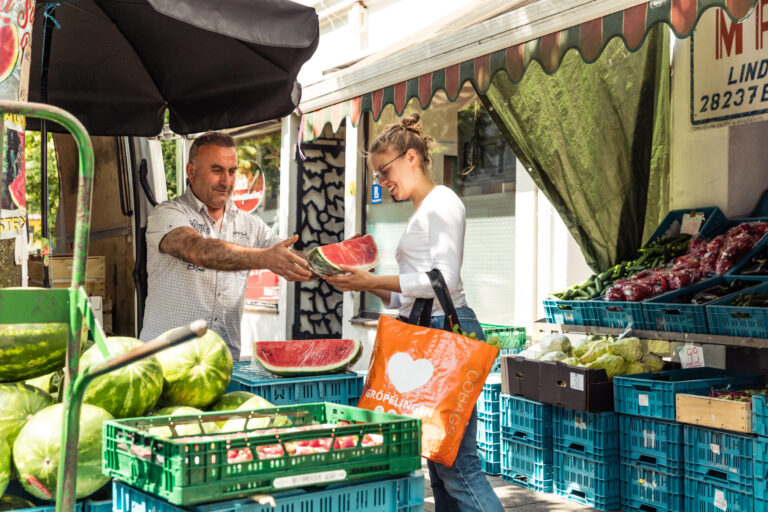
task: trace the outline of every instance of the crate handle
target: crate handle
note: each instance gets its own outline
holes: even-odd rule
[[[582,453],[586,452],[586,448],[584,445],[575,443],[570,443],[566,449],[570,449],[578,451]]]
[[[726,481],[728,480],[728,476],[727,473],[720,471],[712,469],[707,470],[707,476],[709,477],[716,478],[721,480]]]
[[[642,455],[638,458],[638,462],[654,464],[657,464],[657,458],[655,457],[651,457],[646,455]]]
[[[571,311],[573,308],[572,306],[568,305],[558,305],[558,308],[561,310]]]
[[[520,439],[525,439],[529,436],[528,435],[526,432],[519,431],[515,431],[512,435],[512,437]]]
[[[730,313],[730,316],[736,319],[749,319],[751,318],[751,314],[747,312],[734,312]]]
[[[557,380],[556,383],[558,386],[563,387],[568,387],[568,384],[563,380]]]
[[[586,493],[583,491],[578,490],[574,489],[571,489],[569,493],[571,496],[575,496],[582,499],[586,499]]]
[[[648,505],[643,504],[638,508],[643,512],[658,512],[659,509],[655,508],[657,507],[652,507]]]
[[[610,306],[606,308],[608,309],[606,310],[613,312],[623,312],[623,308],[618,306]]]
[[[680,310],[678,309],[665,309],[664,312],[665,314],[670,315],[680,315],[682,314]]]
[[[634,384],[633,387],[635,390],[640,391],[644,391],[649,392],[651,391],[651,387],[648,385],[646,385]]]
[[[516,379],[517,378],[520,379],[524,378],[524,374],[523,373],[519,371],[515,371],[514,375]]]
[[[525,483],[527,483],[529,478],[527,476],[520,474],[516,474],[513,478],[513,480],[518,481]]]

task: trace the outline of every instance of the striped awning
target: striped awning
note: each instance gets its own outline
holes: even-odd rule
[[[593,62],[599,57],[608,42],[615,37],[621,37],[630,51],[638,50],[650,28],[659,23],[667,23],[679,39],[689,36],[704,11],[710,8],[723,8],[734,21],[741,21],[750,14],[758,0],[652,0],[645,3],[503,49],[440,69],[310,112],[303,116],[303,141],[317,138],[325,125],[330,123],[335,132],[344,118],[348,117],[356,127],[364,112],[371,112],[374,120],[378,120],[385,106],[393,105],[397,114],[401,116],[410,99],[418,98],[421,108],[426,109],[437,91],[444,90],[449,101],[456,101],[463,85],[469,81],[477,90],[484,92],[489,88],[491,79],[503,69],[514,83],[520,82],[531,61],[537,61],[548,74],[554,73],[568,50],[577,49],[585,62]]]

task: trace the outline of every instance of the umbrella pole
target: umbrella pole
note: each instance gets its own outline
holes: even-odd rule
[[[41,153],[40,157],[41,187],[41,227],[43,242],[43,249],[51,247],[50,232],[49,205],[48,170],[47,147],[47,120],[41,118]],[[43,36],[42,66],[41,75],[41,103],[48,103],[48,72],[49,68],[51,39],[56,4],[45,7],[45,20]],[[49,268],[43,261],[43,287],[51,288]]]

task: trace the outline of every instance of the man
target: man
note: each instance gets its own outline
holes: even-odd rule
[[[169,329],[187,324],[195,319],[202,319],[225,340],[235,360],[239,359],[241,346],[240,331],[246,284],[250,269],[268,269],[290,281],[308,280],[312,275],[305,260],[288,248],[299,239],[297,235],[281,241],[259,217],[239,211],[230,199],[237,174],[237,157],[234,140],[223,132],[209,132],[197,138],[191,146],[187,168],[188,188],[181,197],[159,204],[149,216],[147,222],[147,255],[148,291],[141,339],[148,342]]]

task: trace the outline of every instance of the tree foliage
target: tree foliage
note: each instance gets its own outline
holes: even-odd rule
[[[25,137],[26,186],[27,214],[42,214],[41,209],[41,146],[42,138],[40,132],[26,131]],[[52,134],[49,133],[47,146],[48,164],[49,211],[51,230],[51,239],[53,239],[55,218],[59,203],[59,174],[55,148]],[[37,231],[33,234],[36,241],[40,238],[41,233]]]

